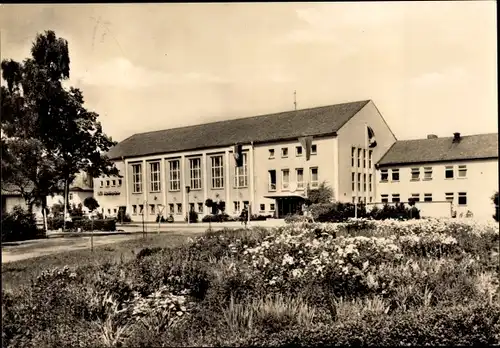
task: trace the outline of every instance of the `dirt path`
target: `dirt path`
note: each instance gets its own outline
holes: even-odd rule
[[[53,254],[63,252],[75,250],[87,249],[91,247],[91,242],[90,237],[76,237],[74,238],[59,238],[38,240],[25,242],[14,245],[2,246],[1,258],[3,263],[13,262],[26,259]],[[94,237],[94,246],[111,244],[132,239],[138,237],[135,235],[119,235],[112,236],[106,236]]]

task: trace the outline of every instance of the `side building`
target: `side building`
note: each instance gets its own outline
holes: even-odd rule
[[[498,133],[462,136],[458,133],[454,133],[453,137],[439,138],[433,134],[424,139],[397,141],[381,159],[378,163],[377,179],[378,193],[377,202],[408,202],[411,198],[417,202],[423,202],[420,207],[426,216],[473,216],[480,219],[490,219],[495,210],[491,198],[498,189]]]
[[[109,151],[108,156],[117,163],[122,178],[96,178],[94,184],[95,196],[106,213],[116,211],[123,205],[134,220],[154,221],[159,213],[166,217],[171,214],[176,221],[184,221],[186,211],[193,210],[204,216],[210,212],[204,203],[208,199],[225,202],[226,213],[237,216],[245,205],[249,205],[253,214],[270,215],[281,217],[298,211],[304,199],[306,187],[316,188],[323,181],[332,188],[335,200],[347,202],[356,200],[370,202],[376,198],[375,164],[393,144],[396,140],[374,103],[370,100],[361,101],[216,122],[205,124],[137,134],[125,139]],[[233,153],[235,143],[243,146],[243,166],[236,169]],[[312,137],[311,156],[307,161],[305,151],[299,139],[303,137]]]

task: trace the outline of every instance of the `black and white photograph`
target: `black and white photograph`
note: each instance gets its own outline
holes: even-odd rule
[[[377,346],[500,346],[500,272],[497,20],[497,1],[482,1],[155,3],[0,4],[1,110],[1,223],[2,347],[266,347]]]

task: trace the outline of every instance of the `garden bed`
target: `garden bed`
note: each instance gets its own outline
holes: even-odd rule
[[[3,295],[3,336],[7,345],[18,346],[26,345],[44,347],[59,345],[112,346],[279,346],[372,345],[464,345],[500,343],[500,318],[498,272],[498,226],[464,221],[433,220],[404,222],[352,220],[343,224],[321,224],[297,223],[271,230],[258,228],[212,232],[173,248],[151,248],[136,254],[133,259],[53,269],[39,275],[30,286]]]

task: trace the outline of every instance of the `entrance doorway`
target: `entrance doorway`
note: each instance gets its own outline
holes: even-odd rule
[[[276,198],[278,210],[278,218],[283,218],[288,215],[301,214],[302,212],[302,205],[304,202],[304,198],[294,197]]]

